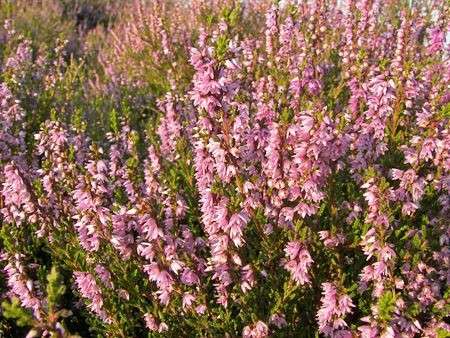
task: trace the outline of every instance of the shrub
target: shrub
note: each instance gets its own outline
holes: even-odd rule
[[[444,2],[368,1],[293,3],[221,1],[173,1],[139,2],[125,6],[116,23],[102,34],[95,30],[83,41],[87,53],[79,60],[62,58],[59,49],[52,56],[58,67],[40,67],[40,52],[23,41],[10,68],[5,60],[0,91],[1,238],[5,276],[4,328],[11,327],[13,318],[33,335],[68,336],[72,333],[116,337],[167,336],[227,336],[436,337],[448,335],[450,176],[449,6]],[[89,38],[102,37],[96,61],[89,49]],[[44,79],[54,79],[51,95]]]

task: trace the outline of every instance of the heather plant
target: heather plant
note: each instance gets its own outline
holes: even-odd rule
[[[3,274],[0,284],[5,290],[0,331],[12,335],[67,337],[71,335],[111,337],[233,336],[254,337],[447,337],[450,333],[449,319],[450,153],[450,8],[446,1],[323,1],[309,2],[159,1],[127,3],[110,28],[93,30],[85,36],[85,52],[77,60],[63,46],[34,49],[32,40],[22,39],[3,61],[0,91],[0,214]],[[48,59],[55,67],[44,67]]]
[[[18,39],[27,39],[36,49],[43,48],[47,46],[56,47],[58,39],[70,41],[71,48],[75,51],[78,47],[77,36],[75,28],[75,24],[73,20],[65,20],[62,16],[63,9],[57,0],[26,1],[20,0],[13,1],[9,0],[4,0],[0,8],[0,17],[2,24],[7,20],[10,24],[10,34],[3,31],[1,36],[9,36],[9,39],[2,41],[2,49],[8,49],[14,46]],[[11,35],[11,31],[17,33]]]

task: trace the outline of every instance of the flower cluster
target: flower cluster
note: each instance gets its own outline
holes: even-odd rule
[[[76,315],[100,335],[118,337],[152,335],[265,337],[270,336],[381,337],[441,337],[448,329],[450,250],[450,93],[449,4],[441,0],[405,4],[399,1],[287,1],[275,4],[271,1],[193,0],[186,4],[181,1],[141,1],[125,6],[115,25],[109,29],[100,51],[87,53],[83,62],[91,63],[85,74],[97,73],[95,82],[78,77],[80,92],[63,104],[51,95],[66,92],[63,83],[72,79],[71,67],[85,69],[56,51],[55,70],[37,74],[38,65],[46,62],[30,42],[20,41],[13,55],[4,60],[0,88],[0,244],[4,244],[5,284],[25,309],[31,310],[35,322],[42,322],[48,306],[38,288],[40,275],[52,264],[61,266],[66,282],[77,286],[69,291],[72,308],[84,303],[89,310]],[[23,262],[28,262],[40,272],[33,283]],[[37,93],[28,95],[27,82]]]
[[[335,286],[330,283],[323,283],[322,285],[323,293],[322,291],[323,296],[321,299],[321,307],[317,313],[317,319],[319,326],[319,330],[327,336],[336,337],[353,337],[350,331],[345,329],[347,325],[343,318],[348,314],[351,313],[354,306],[350,297],[345,294],[339,294]]]
[[[87,299],[90,303],[88,306],[89,309],[97,315],[104,321],[107,323],[111,323],[111,320],[103,308],[103,299],[101,291],[98,286],[93,276],[89,273],[82,272],[76,271],[74,274],[75,282],[82,296]]]

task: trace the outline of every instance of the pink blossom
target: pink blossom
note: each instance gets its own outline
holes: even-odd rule
[[[274,325],[279,328],[282,328],[288,325],[287,324],[284,314],[273,314],[270,318],[270,324]]]
[[[300,285],[302,285],[310,283],[310,279],[308,271],[313,262],[313,261],[308,251],[302,243],[297,241],[290,241],[286,246],[284,250],[287,256],[287,260],[284,264],[285,269],[289,271],[293,280]]]
[[[259,338],[266,337],[269,335],[269,331],[268,327],[264,322],[260,321],[259,321],[254,324],[250,326],[246,326],[243,331],[242,336],[248,338]]]
[[[13,164],[9,164],[4,167],[3,174],[5,178],[1,192],[4,202],[4,207],[0,210],[6,222],[13,222],[20,226],[27,219],[31,222],[37,221],[36,208],[34,203],[33,203],[31,195],[17,167]]]
[[[34,316],[38,319],[41,319],[43,308],[43,301],[39,298],[40,293],[37,282],[30,279],[27,275],[22,261],[25,256],[18,254],[11,256],[7,254],[3,254],[1,258],[7,262],[7,263],[4,269],[7,277],[7,284],[13,295],[19,298],[22,306],[33,311]]]
[[[95,268],[95,270],[99,278],[105,286],[110,287],[108,288],[113,288],[113,285],[111,281],[111,274],[105,266],[100,264],[97,264]]]
[[[343,328],[347,327],[346,323],[343,319],[345,315],[351,313],[354,306],[350,298],[346,294],[338,292],[334,284],[330,283],[322,283],[322,290],[321,307],[317,314],[317,319],[320,331],[327,336],[333,337],[336,335],[346,337],[350,333],[342,332]]]
[[[242,246],[244,242],[243,237],[243,230],[249,221],[249,217],[248,216],[245,212],[240,212],[242,213],[232,215],[230,218],[228,225],[230,238],[237,247],[238,247]]]
[[[104,309],[103,306],[103,298],[102,293],[96,282],[94,277],[90,273],[77,271],[74,272],[75,282],[81,295],[89,301],[88,308],[106,323],[111,323],[112,320]]]
[[[168,330],[168,326],[166,323],[162,322],[158,323],[154,316],[152,314],[148,313],[147,312],[144,316],[145,324],[146,322],[146,327],[151,331],[159,332],[160,333],[164,332]]]

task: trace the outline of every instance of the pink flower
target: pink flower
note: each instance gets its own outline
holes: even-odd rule
[[[264,323],[265,322],[259,321],[254,324],[253,325],[244,327],[244,329],[242,335],[245,338],[261,338],[266,337],[269,335],[269,331],[268,326]]]
[[[183,294],[182,302],[182,306],[184,310],[191,308],[191,307],[193,303],[196,299],[196,297],[190,293],[187,292]]]
[[[137,224],[134,215],[136,211],[132,209],[127,211],[123,206],[119,211],[112,216],[112,235],[111,242],[115,248],[119,251],[123,258],[126,259],[130,258],[132,251],[132,246],[134,242],[134,238],[131,231],[137,228]]]
[[[273,314],[270,318],[270,324],[274,325],[279,328],[282,328],[288,325],[287,324],[284,314]]]
[[[249,221],[249,219],[248,215],[244,212],[240,212],[239,214],[235,214],[231,216],[228,224],[230,239],[232,240],[236,247],[238,247],[242,246],[244,242],[243,237],[243,230]]]
[[[200,305],[198,305],[195,309],[195,311],[199,314],[203,314],[205,313],[207,309],[206,305],[202,304]]]
[[[20,173],[15,164],[7,164],[3,170],[3,175],[5,178],[1,192],[3,199],[4,205],[1,212],[6,222],[15,223],[16,225],[20,225],[27,220],[31,222],[37,222],[37,211],[27,187]]]
[[[192,269],[186,268],[183,272],[181,276],[181,280],[183,284],[189,285],[200,284],[200,280],[196,273],[191,270]]]
[[[84,272],[79,272],[74,272],[75,281],[82,296],[89,301],[88,308],[106,323],[111,323],[112,320],[103,308],[103,298],[102,293],[96,282],[94,277],[90,273]]]
[[[341,244],[345,243],[345,236],[341,234],[333,235],[328,231],[319,231],[319,236],[322,241],[323,241],[325,246],[328,247],[336,247]]]
[[[174,281],[172,275],[167,271],[160,268],[157,263],[153,263],[143,266],[144,270],[147,274],[150,280],[155,282],[158,288],[157,294],[161,304],[166,305],[169,303],[170,297],[171,292],[172,294]]]
[[[163,99],[158,102],[158,108],[165,113],[165,116],[162,118],[157,131],[162,143],[161,148],[162,155],[166,156],[172,160],[175,158],[176,148],[176,144],[177,140],[180,136],[181,127],[178,118],[177,106],[174,98],[171,93],[167,93],[164,99]]]
[[[34,316],[38,319],[41,319],[41,313],[43,309],[43,302],[39,297],[40,293],[37,282],[35,282],[28,277],[25,271],[25,269],[21,261],[24,257],[23,255],[17,254],[13,256],[5,254],[0,258],[8,262],[4,269],[7,277],[7,285],[14,296],[18,297],[22,306],[33,311]]]
[[[284,264],[285,269],[289,271],[291,274],[292,279],[300,285],[308,284],[310,281],[308,270],[312,264],[313,261],[309,253],[305,247],[301,242],[295,241],[290,241],[286,246],[284,250],[287,256],[287,260]]]
[[[246,265],[241,268],[241,290],[245,293],[252,289],[254,287],[255,283],[255,279],[253,271],[250,265]]]
[[[98,276],[104,285],[110,288],[113,288],[113,285],[111,281],[111,274],[106,267],[100,264],[97,264],[95,268],[95,270]]]
[[[445,33],[440,28],[436,27],[429,29],[429,39],[430,39],[428,47],[428,51],[430,54],[434,54],[439,52],[439,51],[443,49],[444,44],[445,40]]]
[[[330,283],[322,283],[322,290],[321,307],[317,314],[317,320],[319,325],[319,329],[324,335],[332,337],[336,335],[348,337],[347,332],[342,332],[343,328],[347,327],[346,323],[343,319],[345,315],[351,313],[354,306],[350,298],[346,294],[338,292],[334,284]]]
[[[162,322],[158,323],[154,316],[152,314],[148,313],[147,312],[144,316],[144,319],[146,323],[146,327],[151,331],[162,333],[168,330],[168,326],[166,323]]]

